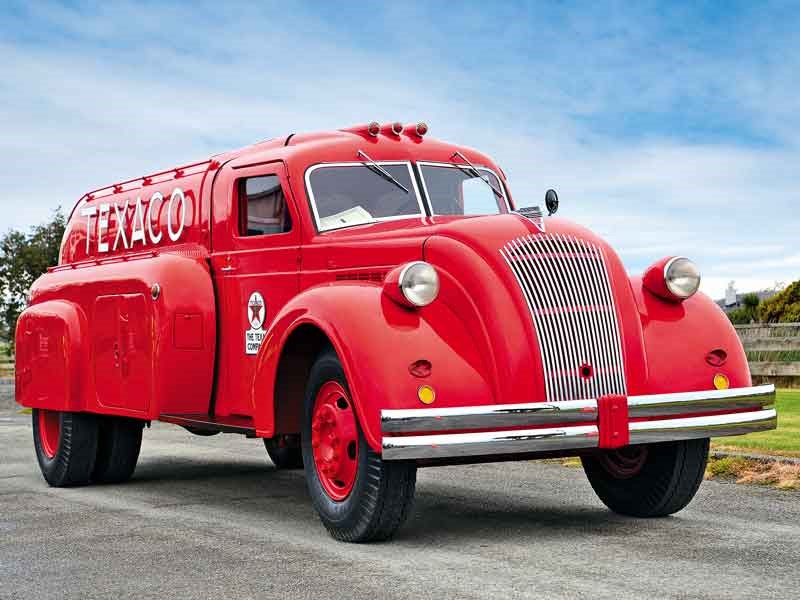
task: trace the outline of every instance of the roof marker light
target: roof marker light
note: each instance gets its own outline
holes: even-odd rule
[[[403,130],[403,133],[409,137],[419,142],[423,136],[427,134],[429,129],[428,125],[424,122],[419,122],[406,125]]]
[[[391,122],[383,125],[380,129],[381,133],[388,136],[400,136],[403,130],[403,124],[399,122]]]

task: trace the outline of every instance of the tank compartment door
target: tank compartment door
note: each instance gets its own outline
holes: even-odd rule
[[[103,406],[126,409],[145,413],[149,407],[152,394],[153,366],[153,329],[150,305],[143,294],[99,296],[95,301],[91,335],[96,389],[98,402]]]

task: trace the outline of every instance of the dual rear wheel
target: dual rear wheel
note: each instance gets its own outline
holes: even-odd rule
[[[48,484],[55,487],[77,486],[92,483],[118,483],[128,480],[135,470],[141,445],[143,421],[119,417],[107,417],[84,413],[65,412],[34,409],[32,415],[34,445],[38,462],[43,475]]]

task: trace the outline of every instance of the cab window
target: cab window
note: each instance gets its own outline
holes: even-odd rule
[[[285,233],[290,231],[292,227],[291,218],[287,208],[286,201],[278,176],[274,175],[266,175],[239,180],[238,186],[238,232],[240,237],[265,235]]]
[[[418,163],[424,187],[431,204],[432,213],[438,215],[484,215],[497,214],[506,211],[507,203],[503,186],[493,171],[479,167],[480,176],[475,171],[461,165],[453,165],[426,163]]]

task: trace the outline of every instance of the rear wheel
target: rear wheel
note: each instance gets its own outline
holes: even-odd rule
[[[351,542],[363,542],[389,539],[406,520],[413,503],[416,479],[416,467],[415,463],[385,462],[369,447],[360,428],[340,361],[331,348],[320,355],[312,368],[305,398],[305,413],[301,444],[307,482],[312,501],[326,528],[335,539]]]
[[[33,437],[38,462],[43,475],[48,484],[55,487],[85,485],[89,483],[95,464],[98,441],[98,432],[97,417],[87,413],[77,413],[34,409],[32,413]]]
[[[583,466],[592,488],[607,507],[620,514],[639,517],[657,517],[669,515],[681,510],[693,499],[703,478],[707,461],[709,445],[709,439],[699,439],[628,447],[582,457]]]
[[[301,447],[283,447],[275,445],[272,440],[264,439],[264,444],[271,460],[277,469],[284,469],[288,470],[295,469],[303,469],[303,459]]]
[[[128,480],[134,472],[140,452],[144,422],[140,420],[121,417],[101,417],[99,421],[99,434],[96,460],[92,475],[92,480],[99,483],[120,483]]]

